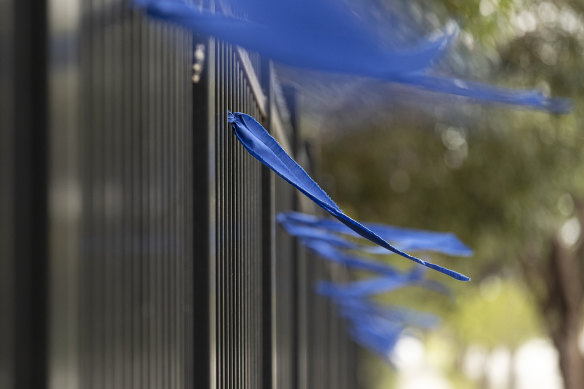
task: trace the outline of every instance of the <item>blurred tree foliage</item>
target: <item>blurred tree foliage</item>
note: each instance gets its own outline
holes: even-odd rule
[[[452,55],[441,63],[437,71],[505,86],[523,88],[536,87],[555,96],[571,98],[574,110],[570,115],[560,116],[505,107],[477,106],[456,98],[439,97],[423,109],[393,102],[382,112],[383,119],[361,128],[350,121],[338,136],[323,137],[320,145],[321,163],[320,173],[326,188],[339,205],[361,220],[376,221],[402,226],[455,232],[476,251],[472,259],[450,259],[432,255],[432,259],[474,277],[470,285],[454,285],[459,296],[456,304],[442,305],[434,311],[453,310],[449,319],[462,344],[487,342],[491,345],[501,339],[509,346],[521,337],[515,327],[506,332],[504,327],[513,313],[512,299],[503,295],[486,306],[476,305],[476,285],[494,275],[528,285],[532,304],[560,354],[560,366],[567,388],[584,388],[584,363],[577,347],[577,339],[582,327],[583,263],[584,250],[580,233],[584,219],[584,87],[583,57],[584,49],[584,3],[580,0],[541,1],[535,0],[488,0],[368,1],[379,7],[400,7],[416,25],[431,31],[453,18],[461,27],[460,41]],[[417,293],[401,293],[388,299],[409,299],[412,305],[425,306],[432,305]]]
[[[523,289],[510,280],[504,280],[494,277],[482,284],[480,288],[461,295],[458,309],[453,312],[452,329],[466,344],[475,344],[490,349],[500,346],[506,346],[513,350],[519,347],[524,342],[541,333],[539,327],[539,323],[533,306],[529,301]],[[490,331],[485,331],[486,327]]]

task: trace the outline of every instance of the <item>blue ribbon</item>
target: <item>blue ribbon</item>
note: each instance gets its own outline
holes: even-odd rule
[[[309,249],[313,251],[322,258],[333,262],[341,264],[350,269],[362,270],[374,272],[386,277],[399,276],[403,273],[393,267],[382,262],[367,259],[345,253],[333,247],[328,243],[322,242],[307,241],[303,242]],[[435,280],[422,278],[415,280],[410,280],[409,282],[420,286],[432,291],[446,295],[450,293],[449,288],[440,282]]]
[[[436,232],[396,227],[377,223],[364,223],[362,224],[386,240],[393,243],[395,247],[403,251],[429,251],[442,253],[447,255],[460,256],[469,256],[473,254],[472,250],[451,233]],[[328,218],[322,218],[297,212],[286,212],[278,215],[278,221],[290,231],[291,226],[304,226],[350,235],[356,237],[361,237],[349,228],[336,220]],[[387,254],[387,250],[377,246],[373,247],[361,247],[362,250],[374,254]]]
[[[383,305],[373,302],[361,297],[345,296],[341,298],[333,298],[339,309],[340,315],[350,323],[350,328],[349,332],[353,340],[364,347],[378,354],[389,363],[390,354],[403,331],[409,326],[414,326],[426,328],[434,328],[439,322],[438,318],[434,315],[400,307]]]
[[[549,98],[538,91],[518,91],[428,74],[427,70],[445,54],[459,30],[452,22],[438,38],[425,39],[418,45],[408,50],[389,50],[382,45],[371,27],[358,21],[348,10],[329,0],[286,0],[278,1],[256,0],[234,0],[221,2],[242,12],[244,19],[190,6],[181,0],[134,0],[135,4],[145,9],[150,16],[176,24],[196,32],[213,36],[261,53],[273,59],[292,66],[331,72],[338,72],[380,79],[410,85],[417,88],[484,101],[516,105],[562,113],[569,111],[570,105],[567,100]]]
[[[338,302],[341,316],[349,319],[362,318],[400,323],[406,325],[413,325],[426,328],[433,328],[439,323],[439,319],[435,315],[395,306],[382,305],[363,299],[347,299]]]
[[[324,242],[307,240],[303,242],[308,248],[318,255],[323,258],[343,265],[349,268],[374,272],[383,275],[396,275],[400,272],[396,268],[381,262],[363,258],[353,255],[345,253],[332,246],[330,243]]]
[[[286,221],[285,214],[280,214],[276,217],[280,223],[286,230],[291,235],[299,239],[301,243],[320,257],[324,259],[337,263],[351,269],[370,271],[385,276],[399,276],[401,271],[385,263],[368,258],[364,258],[354,254],[355,251],[370,251],[369,248],[359,245],[333,233],[318,228],[302,226]],[[446,286],[435,280],[421,279],[416,284],[439,293],[449,294],[449,290]]]
[[[425,39],[417,47],[402,51],[388,50],[380,45],[375,32],[367,25],[360,23],[346,10],[334,2],[323,0],[270,1],[262,0],[238,0],[222,2],[230,7],[241,10],[246,19],[240,18],[193,7],[180,0],[135,0],[136,4],[145,8],[150,16],[177,24],[199,33],[213,36],[261,53],[280,62],[297,67],[353,74],[378,78],[386,78],[393,74],[425,69],[444,54],[457,32],[454,28],[435,39]]]
[[[416,268],[407,273],[400,273],[388,276],[371,278],[352,282],[344,284],[334,283],[336,282],[320,281],[317,284],[317,293],[330,297],[336,300],[339,299],[361,297],[384,293],[400,289],[411,284],[424,280],[425,272],[418,268]]]
[[[390,352],[393,350],[400,336],[405,328],[397,324],[380,326],[368,322],[358,321],[352,324],[353,325],[350,331],[351,337],[359,344],[368,349],[373,351],[385,360],[389,361]]]
[[[295,225],[287,223],[281,223],[281,224],[289,234],[299,239],[304,245],[312,244],[316,245],[319,241],[328,244],[328,246],[333,246],[348,249],[354,249],[356,250],[361,248],[361,246],[355,243],[350,241],[343,237],[333,233],[320,229],[312,227]]]
[[[363,225],[346,215],[342,211],[318,184],[286,153],[272,136],[252,117],[246,114],[228,112],[228,121],[231,125],[237,138],[250,154],[272,170],[282,178],[294,186],[318,205],[359,235],[384,248],[420,264],[448,275],[458,280],[469,281],[469,277],[438,265],[422,260],[397,249],[381,237]]]
[[[407,326],[414,326],[426,328],[433,328],[439,323],[438,318],[434,315],[400,307],[384,305],[372,302],[361,296],[346,296],[331,296],[338,307],[340,316],[349,322],[350,326],[349,333],[353,340],[364,347],[382,356],[384,360],[390,362],[389,356],[401,334]]]

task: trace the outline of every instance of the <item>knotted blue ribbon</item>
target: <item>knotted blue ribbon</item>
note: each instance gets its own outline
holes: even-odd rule
[[[458,280],[469,281],[468,277],[459,273],[435,264],[419,259],[396,248],[374,232],[343,213],[342,211],[318,184],[286,153],[272,136],[252,117],[243,113],[234,113],[228,112],[228,121],[231,125],[237,138],[250,154],[272,170],[278,175],[295,187],[326,211],[362,237],[386,249],[427,267],[448,275]]]

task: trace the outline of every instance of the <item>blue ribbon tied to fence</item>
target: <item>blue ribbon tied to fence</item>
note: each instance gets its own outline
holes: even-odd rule
[[[395,306],[388,306],[373,302],[368,299],[367,292],[357,295],[331,296],[339,311],[339,315],[349,322],[350,326],[349,332],[353,340],[364,347],[380,355],[384,360],[391,362],[389,358],[394,346],[405,329],[412,326],[424,328],[433,328],[440,322],[435,315]]]
[[[425,279],[425,269],[416,267],[406,273],[382,262],[357,256],[353,252],[362,250],[362,246],[338,234],[315,226],[318,223],[306,224],[289,221],[298,219],[316,221],[322,220],[314,216],[298,213],[284,213],[277,216],[277,220],[288,233],[298,239],[300,243],[308,248],[320,257],[351,269],[364,270],[376,273],[376,277],[345,283],[321,281],[316,284],[317,293],[330,297],[337,307],[340,315],[350,323],[350,334],[354,341],[378,354],[390,363],[389,356],[403,330],[410,326],[430,328],[437,324],[437,318],[433,315],[397,307],[382,306],[369,300],[370,296],[393,291],[410,286],[421,286],[447,295],[450,291],[446,286],[434,280]],[[337,223],[333,219],[327,222]]]
[[[432,328],[438,325],[440,321],[436,315],[411,309],[393,305],[385,305],[362,298],[348,298],[341,301],[337,301],[339,308],[339,313],[342,317],[349,318],[353,318],[357,317],[366,318],[373,317],[381,321],[386,321],[399,323],[405,325],[412,325],[424,328]]]
[[[403,288],[412,284],[419,282],[425,278],[425,272],[419,268],[415,268],[408,272],[395,274],[387,276],[377,277],[360,280],[344,284],[340,284],[335,282],[321,281],[317,283],[317,293],[328,296],[336,300],[341,299],[368,296],[385,293]]]
[[[291,235],[297,238],[299,242],[321,258],[338,264],[350,269],[367,271],[386,276],[400,275],[400,270],[381,261],[363,257],[362,253],[371,254],[376,247],[382,252],[374,254],[393,254],[381,246],[364,246],[335,233],[324,229],[315,227],[321,220],[324,225],[332,224],[338,227],[337,223],[345,228],[347,227],[335,220],[294,212],[278,213],[277,219],[281,226]],[[449,290],[445,285],[435,280],[427,279],[421,279],[415,284],[440,293],[448,294]],[[449,250],[442,250],[440,246],[444,240],[434,239],[423,245],[421,237],[415,236],[420,242],[417,246],[427,251],[448,252],[452,255],[461,255]],[[412,230],[412,234],[428,233],[431,237],[443,234],[419,230],[398,229],[401,233],[397,240],[395,236],[389,240],[401,245],[403,241],[408,241],[409,237],[407,233]],[[465,247],[464,255],[468,254],[469,249],[452,234],[444,234],[450,240],[454,240],[457,248],[460,244]],[[309,225],[298,224],[290,221],[300,219],[318,221]],[[375,224],[379,229],[383,227],[391,228],[393,227]],[[347,228],[355,236],[360,236]]]
[[[447,232],[438,232],[398,227],[377,223],[364,223],[362,224],[402,251],[430,251],[455,256],[471,256],[474,252],[461,241],[455,234]],[[326,237],[331,241],[339,241],[339,246],[345,246],[350,243],[341,244],[338,237],[331,232],[357,237],[361,236],[339,221],[329,218],[322,218],[298,212],[286,212],[279,214],[277,218],[281,225],[291,234],[298,236],[301,231],[303,235],[309,235],[307,228],[312,228],[313,237],[319,236],[322,240]],[[352,248],[359,249],[372,254],[388,254],[387,250],[377,246],[362,247],[350,241]]]
[[[135,4],[144,9],[152,17],[176,24],[195,32],[215,37],[260,53],[279,62],[292,66],[330,72],[336,72],[374,78],[409,85],[416,88],[464,97],[481,101],[515,105],[561,113],[569,112],[570,106],[568,100],[551,98],[536,90],[519,91],[486,85],[433,74],[430,69],[447,52],[458,32],[458,28],[455,23],[449,23],[440,34],[421,39],[419,43],[406,49],[389,49],[379,39],[372,26],[357,19],[341,2],[330,0],[226,0],[219,2],[216,12],[189,4],[182,0],[134,0]],[[242,17],[233,16],[225,10],[235,9]]]
[[[469,277],[454,271],[418,258],[399,250],[373,231],[346,215],[306,172],[303,168],[290,157],[270,134],[252,117],[243,113],[234,113],[228,112],[228,121],[231,125],[237,138],[250,154],[272,170],[278,175],[299,190],[319,206],[360,236],[392,252],[400,255],[422,265],[448,275],[458,280],[468,281]]]
[[[223,1],[216,7],[240,10],[244,17],[239,17],[192,6],[180,0],[135,0],[136,4],[145,8],[150,16],[180,25],[196,32],[212,36],[263,54],[277,61],[297,67],[383,78],[388,75],[425,69],[444,54],[458,31],[454,24],[447,25],[446,32],[430,39],[422,39],[419,44],[406,50],[389,50],[381,46],[375,32],[367,25],[358,22],[348,10],[329,0],[299,0],[291,1],[241,0]]]

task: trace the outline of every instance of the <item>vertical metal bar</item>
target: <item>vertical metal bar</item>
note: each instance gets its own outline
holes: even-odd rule
[[[227,171],[226,178],[226,223],[227,243],[225,247],[227,254],[227,272],[226,270],[228,288],[227,292],[228,302],[228,321],[226,322],[228,338],[227,337],[228,363],[228,389],[235,389],[234,363],[235,355],[233,330],[235,325],[234,322],[235,312],[233,299],[235,292],[233,282],[233,276],[234,272],[233,265],[233,258],[234,256],[233,247],[233,170],[232,139],[227,136],[227,129],[224,123],[223,112],[219,112],[223,133],[226,138],[226,151],[225,149]],[[226,108],[232,108],[231,84],[232,80],[231,57],[231,46],[226,44],[226,50],[224,60],[224,65],[226,69],[226,87],[225,91],[226,97]]]
[[[112,131],[110,156],[112,165],[111,182],[112,190],[110,203],[112,216],[112,263],[111,286],[113,298],[112,305],[113,326],[112,331],[113,354],[111,358],[115,365],[113,370],[114,378],[113,382],[117,386],[124,386],[124,380],[127,370],[124,355],[123,319],[124,311],[123,302],[125,297],[123,288],[124,282],[124,266],[127,259],[123,250],[123,220],[124,216],[123,197],[125,193],[125,182],[122,174],[125,164],[122,147],[124,131],[123,122],[123,111],[122,107],[123,101],[124,80],[122,76],[123,54],[122,47],[123,29],[124,23],[111,25],[111,52],[113,73],[110,82],[112,86]],[[114,7],[110,16],[112,20],[122,20],[121,8]]]
[[[181,376],[185,376],[183,388],[191,388],[195,386],[194,364],[194,335],[192,331],[194,327],[195,288],[193,281],[194,260],[196,251],[194,250],[195,232],[193,226],[195,222],[194,215],[194,186],[198,181],[194,162],[196,151],[193,146],[195,115],[187,113],[196,106],[193,101],[192,86],[184,83],[181,97],[186,101],[179,106],[185,123],[183,133],[185,138],[184,149],[187,157],[185,163],[185,199],[191,199],[187,204],[184,221],[185,230],[184,235],[188,240],[184,258],[184,267],[181,278],[187,287],[183,296],[185,302],[179,308],[186,313],[186,320],[180,322],[185,339],[182,344],[186,346]],[[206,349],[209,355],[208,360],[209,387],[215,387],[214,378],[215,354],[215,330],[213,326],[215,318],[215,259],[213,242],[215,238],[214,227],[214,213],[208,211],[208,224],[209,244],[206,257],[207,263],[208,287],[207,291],[208,295],[203,297],[209,302],[207,317],[197,317],[196,320],[206,321],[208,325],[207,336],[209,345]],[[187,80],[192,74],[192,53],[183,53],[183,67],[180,75]],[[207,148],[208,172],[215,172],[213,142]],[[211,173],[201,176],[203,180],[207,181],[209,199],[214,198],[214,189],[213,180],[209,178]],[[193,48],[193,38],[190,34],[185,36],[185,49]],[[213,101],[211,94],[215,91],[207,87],[207,100],[212,107]],[[211,61],[213,57],[212,48],[210,43],[205,57]],[[207,134],[211,133],[209,123],[204,130]],[[212,72],[213,66],[207,64],[207,71]],[[214,80],[214,72],[209,77]],[[211,207],[210,200],[205,203]]]
[[[241,216],[240,218],[241,205],[240,201],[241,197],[241,178],[239,146],[235,138],[232,136],[234,147],[234,151],[233,160],[235,165],[234,170],[234,181],[235,187],[234,210],[236,223],[234,224],[236,241],[235,242],[235,268],[234,277],[236,294],[235,298],[237,319],[235,327],[236,339],[235,347],[237,348],[236,368],[234,372],[236,379],[236,387],[241,389],[241,377],[242,373],[241,369],[242,349],[240,328],[242,324],[241,318],[243,312],[240,298],[243,290],[241,282],[241,237],[242,233],[241,226]],[[238,89],[239,81],[238,64],[235,60],[235,56],[232,55],[232,63],[233,81],[232,92],[234,104],[232,110],[238,110],[240,103]],[[229,128],[226,129],[229,133]]]
[[[49,226],[48,239],[49,260],[48,265],[50,306],[48,326],[49,348],[47,363],[48,373],[46,385],[51,388],[74,389],[79,387],[78,305],[78,267],[81,194],[81,168],[79,162],[80,147],[79,130],[79,52],[76,43],[80,36],[79,23],[80,11],[78,2],[69,3],[70,10],[64,23],[62,12],[63,2],[59,0],[48,1],[48,38],[51,43],[59,42],[62,49],[58,53],[52,52],[50,56],[52,62],[48,63],[48,109],[50,109],[48,139],[49,155],[48,204]],[[43,64],[36,64],[41,68]]]
[[[84,110],[83,120],[87,130],[81,146],[86,159],[82,177],[83,205],[82,212],[83,236],[81,244],[82,251],[86,254],[80,265],[80,278],[85,274],[95,274],[96,254],[95,246],[97,247],[95,217],[95,207],[97,194],[92,185],[96,178],[95,156],[96,152],[95,141],[96,136],[94,114],[94,110]],[[84,314],[80,314],[81,325],[79,329],[80,335],[81,349],[86,351],[81,355],[80,384],[91,389],[94,385],[88,374],[94,366],[96,344],[94,335],[98,324],[93,320],[97,305],[93,297],[97,282],[97,277],[90,277],[85,285],[86,293],[81,293],[82,307],[87,307]],[[82,25],[82,39],[89,43],[81,47],[81,65],[82,79],[92,90],[97,84],[97,80],[92,71],[98,64],[94,62],[96,46],[93,42],[93,28],[97,22],[90,17],[88,23]],[[94,93],[83,93],[82,98],[85,104],[92,107],[97,106],[97,99]],[[84,3],[81,11],[82,15],[90,14],[92,9],[91,4]],[[95,147],[88,147],[89,143]]]
[[[145,382],[151,385],[155,385],[156,379],[156,332],[153,314],[155,309],[154,303],[156,295],[155,284],[155,278],[156,274],[153,241],[153,236],[155,232],[152,212],[156,207],[154,188],[155,182],[154,178],[155,168],[155,145],[154,132],[156,125],[155,79],[154,79],[156,59],[156,54],[154,48],[155,39],[156,35],[153,26],[149,23],[145,25],[147,36],[146,42],[148,67],[146,83],[146,97],[148,106],[146,128],[147,143],[144,152],[144,184],[146,193],[144,226],[145,256],[147,264],[145,275],[145,302],[147,309],[145,320],[146,331],[144,340],[147,344],[146,353],[148,360]]]
[[[161,135],[160,150],[161,148],[161,156],[160,167],[161,171],[160,188],[161,198],[160,221],[161,229],[159,246],[162,251],[160,255],[161,265],[160,277],[161,277],[160,317],[161,348],[159,352],[161,357],[161,379],[162,387],[169,387],[169,376],[170,370],[169,359],[170,355],[169,350],[169,331],[168,322],[170,317],[168,295],[168,274],[169,264],[172,260],[169,244],[170,236],[170,231],[169,219],[171,206],[169,195],[170,190],[168,160],[171,151],[169,148],[171,128],[170,126],[169,105],[170,100],[169,91],[169,83],[162,75],[168,76],[170,74],[168,66],[169,54],[166,38],[171,27],[166,24],[161,27],[162,38],[159,57],[161,61],[159,73],[161,74],[161,87],[160,95],[162,99],[161,105],[162,113],[161,118],[162,122],[160,127]],[[172,42],[175,46],[178,42]]]
[[[124,375],[120,384],[126,388],[132,388],[133,371],[132,344],[132,314],[132,277],[134,262],[134,257],[131,244],[132,236],[131,229],[132,217],[132,207],[127,205],[132,204],[133,186],[132,178],[133,164],[132,136],[133,132],[132,119],[132,73],[131,62],[132,44],[131,39],[132,19],[120,26],[119,48],[121,81],[121,92],[120,145],[122,165],[121,174],[121,181],[123,185],[123,191],[121,196],[122,210],[120,238],[120,252],[124,259],[121,266],[120,289],[122,295],[120,299],[121,313],[121,337],[122,341],[121,350]],[[129,16],[126,10],[119,10],[122,18]]]
[[[163,25],[158,25],[155,31],[155,35],[153,48],[155,69],[153,73],[154,77],[155,114],[154,129],[154,146],[155,154],[153,163],[154,175],[153,191],[155,200],[152,212],[153,233],[150,238],[152,242],[154,266],[154,287],[155,295],[153,301],[154,310],[153,317],[155,339],[154,354],[156,380],[152,384],[156,387],[164,387],[163,356],[163,329],[162,324],[163,320],[161,312],[163,308],[162,303],[162,275],[163,261],[160,241],[163,235],[162,215],[161,211],[163,204],[162,171],[162,145],[164,137],[163,130],[164,122],[163,113],[163,100],[167,97],[163,95],[163,81],[161,77],[163,60],[162,49],[162,33]]]
[[[189,202],[182,200],[180,204],[174,202],[171,209],[174,229],[171,233],[171,239],[175,260],[171,272],[171,293],[169,297],[173,305],[173,310],[177,314],[171,318],[172,347],[171,372],[170,387],[186,387],[184,379],[181,373],[188,364],[185,357],[185,348],[181,344],[181,338],[188,342],[181,324],[187,317],[184,310],[185,298],[189,292],[181,274],[186,274],[187,266],[186,262],[194,258],[187,259],[188,246],[191,240],[185,233],[184,223],[185,217],[189,211]],[[178,30],[172,29],[171,41],[176,41],[180,50],[173,53],[171,64],[172,78],[178,87],[172,92],[171,114],[174,119],[173,127],[182,130],[173,132],[173,144],[178,152],[174,159],[174,167],[172,177],[172,183],[178,192],[174,197],[184,199],[190,197],[185,188],[191,179],[188,175],[187,163],[188,149],[184,146],[188,145],[185,128],[189,124],[184,121],[184,116],[181,104],[188,100],[184,94],[184,90],[192,85],[186,75],[182,73],[180,69],[192,69],[192,61],[184,62],[185,52],[192,59],[192,47],[186,45],[186,37]],[[181,248],[181,237],[185,237],[184,244]],[[193,131],[190,125],[187,130]],[[176,285],[173,291],[172,285]]]
[[[113,346],[111,339],[113,339],[112,333],[113,309],[112,305],[113,299],[111,280],[108,275],[112,274],[112,265],[114,260],[110,257],[113,251],[112,242],[113,238],[112,227],[113,216],[110,210],[111,177],[112,172],[111,163],[112,153],[111,149],[112,123],[112,96],[110,96],[112,85],[109,83],[112,75],[111,54],[111,30],[106,26],[109,22],[109,8],[104,8],[102,2],[99,15],[101,38],[103,46],[103,56],[101,60],[103,67],[100,80],[101,96],[103,107],[103,126],[98,130],[102,132],[103,140],[103,148],[100,153],[101,155],[102,181],[100,185],[102,199],[101,220],[100,226],[102,230],[102,241],[101,245],[103,250],[100,258],[103,268],[101,275],[100,293],[103,300],[103,337],[101,341],[103,349],[104,383],[105,387],[114,387],[113,376],[114,362],[111,357],[114,353]]]
[[[275,243],[275,226],[274,222],[275,206],[274,202],[275,190],[273,173],[266,167],[262,167],[262,174],[261,178],[262,186],[262,280],[263,317],[262,321],[263,337],[263,389],[276,387],[276,361],[277,355],[276,351],[275,332],[276,321],[275,314]],[[271,79],[271,66],[268,60],[263,60],[262,65],[262,86],[266,89],[267,101],[267,128],[271,130],[272,110],[273,103]]]
[[[174,95],[172,83],[167,81],[174,79],[174,68],[173,64],[176,60],[169,46],[170,42],[180,48],[180,42],[174,35],[173,26],[165,26],[165,33],[164,46],[165,51],[164,56],[165,60],[163,73],[169,78],[165,83],[165,105],[164,109],[166,114],[165,131],[167,140],[164,153],[166,161],[165,166],[165,186],[166,190],[165,207],[165,213],[166,225],[164,237],[165,252],[167,256],[167,261],[165,266],[164,283],[165,294],[164,299],[164,305],[166,309],[164,321],[165,335],[164,345],[165,367],[165,378],[164,383],[165,387],[173,388],[173,381],[174,377],[173,370],[175,363],[173,323],[175,314],[174,304],[177,299],[173,295],[173,288],[177,286],[173,276],[176,257],[173,239],[176,235],[175,227],[176,223],[174,216],[180,201],[176,196],[177,187],[174,181],[174,175],[179,167],[175,164],[176,156],[181,154],[175,142],[176,118],[173,114]]]
[[[220,104],[216,89],[221,85],[220,72],[215,72],[221,61],[216,59],[216,45],[213,39],[206,40],[196,39],[192,49],[194,52],[197,48],[197,44],[205,44],[205,57],[203,65],[203,72],[199,81],[193,88],[193,102],[194,106],[193,117],[193,161],[195,181],[192,188],[194,197],[193,219],[195,223],[193,290],[196,302],[193,306],[195,319],[193,323],[194,349],[194,379],[201,388],[216,388],[222,375],[222,367],[220,354],[223,342],[221,329],[216,328],[222,321],[222,286],[221,273],[223,256],[216,249],[224,237],[217,233],[217,220],[221,220],[222,214],[218,202],[221,197],[222,185],[220,180],[222,168],[221,162],[217,157],[221,137],[215,135],[216,131],[215,111]],[[217,54],[221,50],[218,46]]]
[[[141,23],[134,14],[132,22],[129,40],[131,45],[131,55],[130,66],[132,85],[131,101],[132,121],[130,136],[135,147],[130,147],[132,160],[131,207],[131,221],[130,228],[131,236],[129,244],[132,248],[133,256],[131,263],[132,272],[131,279],[131,308],[141,304],[142,275],[143,271],[142,250],[142,243],[135,237],[141,237],[141,210],[142,202],[141,151],[144,147],[144,138],[141,127],[141,119],[143,115],[143,100],[142,93],[143,67],[138,66],[143,57]],[[141,388],[144,368],[144,356],[141,339],[142,333],[142,319],[131,313],[131,353],[133,364],[132,389]]]
[[[13,2],[14,37],[18,43],[13,50],[14,77],[12,94],[14,111],[13,154],[13,165],[19,172],[13,175],[13,235],[14,239],[13,286],[13,295],[17,300],[10,315],[14,321],[14,383],[17,388],[31,387],[42,388],[46,386],[46,362],[47,342],[45,334],[47,319],[47,184],[47,65],[47,49],[46,45],[47,17],[46,3],[26,0]]]
[[[213,134],[217,134],[217,140],[215,144],[215,155],[217,167],[217,176],[216,180],[217,184],[216,201],[215,208],[217,212],[216,224],[217,238],[216,248],[217,254],[217,300],[217,321],[216,325],[218,338],[217,345],[217,357],[218,369],[217,375],[218,383],[217,387],[223,387],[223,382],[224,376],[223,371],[224,367],[223,360],[223,356],[224,334],[221,325],[224,319],[223,306],[224,287],[223,278],[224,269],[222,252],[217,248],[223,243],[223,235],[219,230],[222,217],[222,209],[220,199],[223,192],[223,186],[220,179],[223,169],[223,164],[220,155],[221,136],[217,132],[218,121],[216,117],[216,111],[208,113],[213,117],[215,125],[212,128]],[[222,82],[222,75],[220,67],[221,61],[221,43],[216,41],[216,57],[217,85],[214,91],[217,99],[217,110],[221,109],[222,97],[219,92]]]
[[[0,52],[4,53],[0,64],[0,117],[4,118],[0,122],[0,215],[4,215],[0,219],[0,245],[2,249],[0,253],[0,314],[2,318],[0,322],[0,366],[3,366],[3,374],[0,374],[0,387],[13,388],[15,383],[15,357],[14,353],[16,342],[15,338],[16,324],[16,319],[13,315],[16,301],[14,281],[16,260],[14,253],[15,238],[14,233],[14,182],[16,171],[13,150],[16,129],[14,121],[15,108],[14,104],[15,52],[16,41],[15,37],[14,14],[14,0],[0,1]]]
[[[230,187],[230,198],[229,202],[230,206],[230,220],[229,224],[230,232],[230,258],[231,272],[230,276],[231,296],[231,306],[232,320],[230,324],[231,342],[231,372],[232,378],[231,383],[233,388],[237,388],[238,375],[237,366],[239,355],[237,332],[239,312],[239,308],[237,304],[237,297],[239,292],[237,282],[237,259],[238,255],[237,250],[238,233],[237,228],[237,210],[236,206],[237,200],[237,168],[235,140],[231,135],[225,117],[225,112],[221,112],[225,133],[229,140],[229,149],[230,171],[229,179]],[[234,110],[235,100],[234,86],[235,80],[233,54],[233,47],[229,45],[228,68],[229,79],[228,84],[228,91],[229,101],[228,108]]]
[[[245,277],[244,282],[246,286],[244,293],[245,299],[245,320],[244,345],[246,353],[244,367],[244,388],[251,388],[251,374],[250,370],[251,364],[252,354],[250,345],[252,340],[251,333],[252,324],[250,311],[252,306],[251,302],[250,293],[251,278],[250,275],[250,266],[252,259],[250,243],[245,245],[244,260],[244,273]],[[244,205],[244,218],[245,222],[244,231],[248,237],[251,229],[250,194],[250,169],[252,168],[249,163],[248,155],[244,152],[243,161],[243,166],[244,174],[243,178],[245,186],[244,194],[246,201]],[[246,90],[246,85],[242,78],[241,82],[243,110],[247,111],[248,102]]]
[[[177,216],[180,209],[183,205],[181,186],[177,179],[182,168],[179,163],[179,158],[183,157],[181,145],[178,141],[178,131],[180,124],[179,117],[175,108],[179,103],[176,99],[177,93],[173,85],[182,85],[177,78],[177,63],[180,63],[180,58],[176,55],[176,51],[171,49],[168,54],[167,63],[169,78],[172,82],[167,84],[169,96],[167,110],[170,136],[167,151],[170,161],[168,172],[168,186],[172,189],[167,196],[169,227],[167,237],[170,260],[167,275],[167,298],[166,303],[169,307],[170,314],[167,319],[167,351],[168,355],[167,364],[168,373],[167,384],[170,388],[178,387],[176,369],[179,363],[177,359],[178,348],[177,337],[179,330],[176,325],[176,321],[180,318],[177,304],[181,298],[176,292],[178,287],[182,286],[176,276],[176,269],[180,262],[180,254],[178,249],[177,240],[180,231],[178,227],[179,221]],[[167,42],[175,42],[177,47],[181,49],[182,43],[174,28],[169,28]],[[183,79],[182,82],[188,83],[188,79]]]
[[[149,82],[149,59],[147,26],[144,21],[140,21],[137,27],[136,36],[138,43],[140,57],[137,59],[143,66],[137,66],[139,73],[137,91],[140,103],[140,110],[138,119],[140,146],[137,151],[137,158],[138,164],[137,173],[139,177],[137,184],[137,199],[138,205],[137,210],[136,231],[139,238],[138,243],[139,247],[138,260],[140,264],[136,292],[139,304],[143,306],[148,305],[147,296],[148,291],[147,276],[149,267],[147,250],[146,233],[146,218],[148,206],[147,200],[149,193],[147,185],[147,163],[148,159],[147,152],[149,146],[148,131],[148,113],[150,109],[147,93]],[[142,387],[147,384],[149,376],[148,332],[148,325],[147,318],[142,317],[137,320],[136,326],[137,334],[134,341],[138,344],[135,348],[140,358],[140,368],[137,381],[138,387]]]

